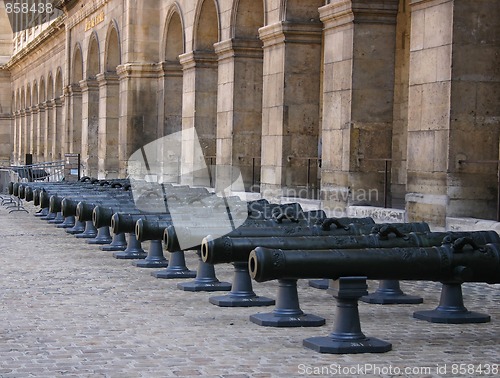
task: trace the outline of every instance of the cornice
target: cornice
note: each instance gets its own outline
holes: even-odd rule
[[[5,64],[4,68],[10,69],[17,64],[19,64],[24,58],[28,57],[37,49],[41,46],[46,43],[47,40],[53,37],[63,30],[65,25],[66,18],[65,13],[56,19],[50,26],[39,34],[35,39],[31,41],[11,58],[9,62]]]

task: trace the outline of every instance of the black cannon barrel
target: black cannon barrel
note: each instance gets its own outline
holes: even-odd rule
[[[363,218],[354,223],[346,224],[341,222],[336,218],[323,219],[320,224],[312,224],[305,220],[286,220],[285,222],[273,220],[248,220],[239,227],[229,233],[223,229],[215,227],[209,227],[199,228],[182,225],[184,235],[189,235],[190,240],[200,240],[200,248],[203,238],[209,235],[224,235],[230,237],[252,237],[319,236],[362,235],[378,231],[383,225],[375,225],[372,218]],[[179,242],[175,228],[180,225],[174,224],[175,227],[166,227],[164,234],[164,238],[165,248],[170,251],[179,249]],[[386,225],[405,232],[414,231],[424,232],[429,230],[429,225],[423,222],[417,223],[408,223],[404,224],[396,223]]]
[[[161,213],[155,214],[150,213],[146,214],[145,213],[139,214],[114,213],[111,219],[111,230],[114,234],[125,233],[135,233],[135,227],[136,223],[139,219],[156,220],[165,218],[166,219],[170,219],[170,214]]]
[[[131,206],[133,205],[133,200],[130,195],[126,194],[127,195],[116,195],[112,197],[108,198],[88,200],[81,201],[77,204],[76,209],[75,215],[77,220],[82,221],[92,221],[93,213],[94,208],[99,205],[110,206],[118,206],[128,204]]]
[[[137,240],[141,242],[148,240],[162,240],[163,234],[165,228],[172,224],[172,220],[170,216],[170,218],[166,218],[155,220],[138,219],[135,226],[135,232]]]
[[[134,204],[126,204],[122,205],[110,207],[99,205],[94,207],[92,214],[92,221],[95,227],[98,228],[107,226],[111,226],[111,222],[112,216],[116,213],[139,214],[144,214],[144,212],[136,208]]]
[[[460,232],[440,232],[418,233],[412,232],[405,235],[394,229],[398,235],[389,235],[389,229],[385,230],[375,234],[346,236],[311,236],[289,237],[250,237],[242,238],[225,236],[218,238],[214,238],[209,235],[202,240],[201,255],[204,262],[214,264],[247,261],[252,250],[260,246],[265,248],[291,250],[295,249],[300,250],[354,249],[369,248],[398,248],[421,247],[439,246],[445,241],[453,241],[459,238],[467,237],[472,239],[476,244],[481,245],[489,243],[500,243],[500,237],[495,231]]]
[[[324,278],[335,279],[340,277],[361,276],[371,279],[388,280],[419,280],[449,282],[473,282],[500,283],[500,245],[495,243],[479,247],[468,238],[460,238],[453,243],[445,244],[439,247],[415,248],[392,248],[340,250],[293,250],[271,249],[258,247],[250,253],[248,265],[251,275],[256,281],[261,282],[276,279]]]

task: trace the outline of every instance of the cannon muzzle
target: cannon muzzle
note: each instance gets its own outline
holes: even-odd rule
[[[391,248],[340,250],[294,250],[272,249],[258,247],[251,252],[249,258],[249,270],[251,275],[256,281],[261,282],[278,279],[324,278],[335,279],[340,277],[363,276],[369,279],[388,280],[418,280],[448,282],[473,282],[500,283],[500,244],[494,243],[479,247],[469,238],[461,238],[452,243],[444,244],[439,247],[417,248]]]

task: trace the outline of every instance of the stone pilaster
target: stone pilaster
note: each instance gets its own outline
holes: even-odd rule
[[[321,23],[301,23],[279,22],[259,29],[260,38],[264,45],[262,131],[261,172],[261,191],[265,197],[278,197],[288,190],[295,190],[305,188],[307,181],[306,158],[318,158],[320,72],[321,50]]]
[[[181,164],[181,182],[185,184],[209,186],[214,183],[213,178],[211,183],[208,173],[204,168],[205,164],[210,165],[210,159],[215,164],[216,149],[217,97],[217,57],[213,52],[205,51],[194,51],[179,56],[183,69],[183,91],[182,128],[186,138],[182,143]],[[193,127],[196,131],[202,152],[194,150],[197,141],[190,138],[193,134],[187,131]]]
[[[244,40],[232,39],[215,44],[215,50],[218,56],[217,134],[217,165],[237,167],[241,171],[246,191],[255,190],[252,185],[260,180],[261,135],[262,129],[262,82],[263,60],[262,43],[258,40]]]
[[[127,175],[127,166],[129,156],[137,150],[147,144],[155,140],[158,136],[157,132],[158,126],[157,94],[158,88],[158,70],[156,64],[149,64],[130,63],[116,67],[119,77],[120,87],[119,122],[119,139],[118,152],[120,168],[120,176],[123,177]]]
[[[80,85],[82,92],[82,146],[81,159],[83,175],[97,177],[98,161],[98,138],[99,116],[99,87],[96,79],[88,79],[80,81]]]
[[[119,76],[115,73],[106,72],[97,75],[97,80],[99,84],[99,120],[98,143],[98,178],[102,179],[107,178],[118,178],[119,174],[118,144],[119,132]]]
[[[348,204],[368,204],[375,205],[383,203],[383,174],[378,172],[384,167],[383,162],[371,159],[391,158],[391,135],[393,115],[394,73],[396,19],[398,4],[398,0],[369,1],[365,0],[334,0],[319,9],[320,17],[324,25],[324,65],[323,88],[322,151],[322,194],[325,207],[334,212],[342,212]]]
[[[425,220],[436,225],[445,226],[446,216],[461,217],[494,218],[496,214],[497,166],[483,161],[499,160],[499,152],[500,106],[498,100],[500,92],[500,58],[498,54],[500,26],[498,20],[500,13],[497,2],[488,0],[474,3],[464,0],[412,0],[410,62],[408,141],[408,177],[406,202],[409,220]]]

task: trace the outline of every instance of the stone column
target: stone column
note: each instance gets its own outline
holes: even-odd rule
[[[80,85],[82,92],[82,144],[81,159],[83,175],[97,177],[98,171],[98,137],[99,115],[99,87],[97,82],[94,78],[80,81]]]
[[[265,197],[278,197],[282,195],[300,195],[299,191],[307,186],[307,158],[317,158],[318,154],[320,77],[321,45],[321,23],[298,23],[282,22],[260,28],[259,33],[264,45],[262,131],[261,172],[261,191]]]
[[[43,152],[43,147],[41,147],[42,141],[42,131],[45,127],[44,123],[45,119],[45,105],[42,103],[40,103],[37,108],[38,108],[37,113],[37,123],[34,141],[35,145],[34,149],[35,161],[43,161],[41,155]]]
[[[67,122],[69,127],[68,132],[68,152],[81,154],[82,148],[82,95],[80,85],[72,84],[67,87],[68,99],[67,104],[68,108],[67,113]]]
[[[500,10],[496,1],[471,2],[464,0],[411,0],[411,28],[408,139],[408,175],[406,205],[409,221],[424,220],[439,226],[445,226],[447,216],[457,217],[496,218],[497,175],[497,165],[483,162],[499,159],[500,104],[498,100],[500,92],[500,59],[499,54]]]
[[[376,1],[366,0],[353,0],[348,2],[341,0],[332,0],[329,4],[319,8],[320,17],[324,25],[324,65],[323,88],[322,157],[321,185],[324,207],[335,213],[342,213],[348,205],[364,204],[377,205],[383,204],[383,173],[378,172],[385,167],[383,162],[371,160],[391,158],[391,136],[393,116],[394,74],[396,18],[399,0]]]
[[[179,56],[183,69],[183,92],[182,127],[183,131],[195,128],[203,153],[201,154],[193,150],[193,141],[186,135],[187,139],[183,140],[181,158],[181,174],[188,174],[181,183],[191,185],[200,185],[209,186],[211,182],[207,171],[201,168],[205,165],[205,161],[210,165],[210,157],[216,157],[217,89],[217,58],[214,53],[203,51],[193,51]],[[196,172],[194,176],[189,172]]]
[[[106,72],[97,75],[97,81],[99,84],[99,119],[98,142],[98,178],[102,179],[109,178],[118,178],[119,174],[118,144],[119,132],[119,76],[115,73]]]
[[[158,136],[157,132],[158,128],[157,92],[158,90],[158,71],[155,64],[149,64],[130,63],[116,67],[119,77],[119,140],[118,151],[120,171],[120,176],[123,177],[127,174],[127,167],[129,156],[137,150],[147,144],[155,140]]]
[[[44,141],[44,161],[52,161],[53,141],[53,133],[54,135],[53,126],[53,104],[51,100],[45,101],[45,123],[46,127],[44,131],[43,137]]]
[[[262,82],[263,60],[262,43],[258,40],[236,40],[232,39],[215,44],[215,48],[219,61],[218,68],[217,123],[217,165],[239,167],[244,181],[246,191],[253,190],[252,184],[259,181],[260,173],[261,140],[262,126]]]

